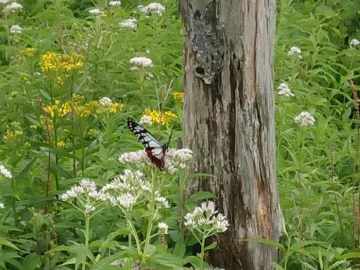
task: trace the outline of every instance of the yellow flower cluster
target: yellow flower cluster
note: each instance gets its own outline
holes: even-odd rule
[[[178,101],[183,102],[184,98],[184,93],[182,92],[173,92],[172,94],[175,101]]]
[[[158,112],[159,111],[146,109],[144,113],[144,116],[148,116],[150,117],[152,122],[155,123],[160,123],[163,125],[169,125],[171,121],[172,120],[178,117],[176,115],[170,111],[167,111],[163,113],[165,114],[161,114]]]
[[[52,52],[48,52],[45,54],[41,55],[40,60],[40,66],[42,71],[45,72],[56,71],[54,72],[64,71],[69,72],[73,70],[79,70],[83,68],[84,64],[84,56],[80,54],[72,53],[70,54],[58,55]]]
[[[25,49],[21,51],[20,50],[20,54],[24,56],[25,57],[29,57],[29,58],[34,56],[35,54],[35,49],[33,48],[27,48]]]
[[[45,111],[53,118],[56,112],[58,117],[64,117],[70,115],[74,111],[78,116],[83,117],[88,117],[93,113],[97,114],[110,113],[115,113],[120,112],[124,109],[124,104],[115,102],[111,102],[108,106],[103,106],[98,100],[88,102],[82,105],[83,98],[85,97],[76,95],[73,100],[67,101],[60,106],[59,107],[60,101],[55,99],[54,105],[52,105],[45,107]]]
[[[10,128],[6,130],[6,132],[3,136],[3,138],[4,142],[8,142],[7,141],[16,139],[22,135],[23,133],[19,122],[13,122],[10,124]]]

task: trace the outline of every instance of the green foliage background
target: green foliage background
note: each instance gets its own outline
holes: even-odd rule
[[[180,103],[167,93],[171,81],[171,92],[182,90],[182,25],[175,0],[161,1],[166,8],[164,15],[147,17],[139,13],[137,6],[148,4],[141,1],[122,1],[121,8],[109,7],[105,1],[62,1],[27,0],[20,2],[24,8],[19,12],[0,15],[0,97],[0,137],[12,135],[0,144],[0,163],[12,171],[13,179],[0,178],[0,198],[6,207],[0,215],[0,269],[51,269],[57,259],[45,252],[69,239],[81,242],[80,236],[65,228],[74,220],[74,215],[61,216],[62,206],[56,197],[84,177],[92,179],[101,187],[119,174],[125,168],[117,162],[118,154],[141,147],[126,129],[125,124],[128,116],[138,120],[146,109],[174,112],[178,117],[171,122],[176,126],[175,137],[181,137],[182,108]],[[276,269],[358,269],[360,209],[359,179],[359,118],[357,88],[360,83],[359,75],[360,45],[349,46],[351,39],[359,39],[360,4],[357,0],[311,1],[279,0],[277,4],[277,19],[275,73],[274,90],[282,81],[289,85],[295,97],[276,96],[277,176],[284,219],[284,235],[280,247],[283,261],[273,264]],[[50,141],[44,121],[44,108],[54,105],[57,99],[62,105],[71,100],[73,93],[82,97],[82,104],[100,99],[105,96],[124,105],[123,110],[112,113],[92,113],[90,117],[72,119],[59,114],[52,119],[54,126]],[[65,55],[76,52],[84,56],[84,66],[80,73],[45,75],[40,66],[41,56],[49,52]],[[148,80],[147,73],[131,71],[130,58],[143,55],[152,59],[154,67],[150,70],[154,77]],[[92,224],[94,240],[104,240],[110,231],[108,224],[112,216],[104,214]],[[293,119],[303,111],[309,111],[316,119],[315,126],[300,127]],[[132,17],[139,19],[136,30],[120,28],[119,22]],[[152,131],[165,139],[169,134],[172,127],[164,125],[161,130],[154,127]],[[24,28],[21,34],[10,34],[10,27],[16,24]],[[289,56],[288,52],[292,46],[300,47],[302,54]],[[88,11],[97,7],[105,13],[101,16],[93,16]],[[35,53],[30,58],[23,54],[26,48],[35,48]],[[63,251],[58,260],[64,262],[72,256]],[[60,75],[64,84],[57,83]],[[6,5],[0,2],[0,10]]]

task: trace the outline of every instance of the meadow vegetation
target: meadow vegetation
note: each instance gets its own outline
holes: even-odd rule
[[[183,191],[188,179],[186,168],[192,157],[191,149],[176,149],[176,138],[182,137],[182,50],[183,28],[175,0],[164,0],[159,4],[141,1],[104,1],[26,0],[22,1],[0,0],[0,98],[0,218],[0,269],[180,269],[189,268],[204,269],[209,267],[204,260],[206,251],[215,247],[217,242],[206,245],[204,240],[226,230],[229,225],[224,217],[209,200],[215,197],[204,191],[187,198]],[[277,24],[274,67],[274,93],[276,97],[277,176],[284,221],[284,233],[280,243],[262,239],[253,240],[278,247],[281,252],[281,262],[271,262],[275,269],[295,270],[300,269],[359,269],[360,221],[359,165],[360,113],[358,97],[360,49],[358,28],[360,21],[360,2],[347,0],[321,1],[281,0],[277,2]],[[127,118],[141,123],[164,143],[175,128],[164,171],[159,170],[149,162],[142,145],[126,127]],[[193,254],[194,244],[200,244],[199,254]]]

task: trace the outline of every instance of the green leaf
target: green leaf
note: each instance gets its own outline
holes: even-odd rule
[[[278,242],[274,241],[274,240],[258,238],[254,238],[250,239],[246,239],[242,241],[254,242],[261,243],[269,245],[276,247],[283,252],[286,252],[286,250],[284,246]]]
[[[185,254],[186,250],[186,246],[184,242],[182,240],[181,242],[177,242],[174,248],[173,253],[176,256],[180,258],[183,258]]]
[[[217,242],[213,242],[213,243],[204,248],[204,252],[205,251],[212,249],[213,249],[217,246]]]
[[[216,197],[213,193],[204,191],[200,191],[200,192],[194,194],[187,200],[187,204],[188,202],[192,202],[197,203],[195,202],[200,201],[210,199],[215,199]]]
[[[13,249],[19,250],[19,248],[3,237],[0,237],[0,245],[7,246]]]
[[[33,166],[37,159],[37,157],[35,158],[33,158],[18,175],[16,180],[17,184],[20,184],[20,180],[22,180],[27,174],[30,170],[32,166]]]

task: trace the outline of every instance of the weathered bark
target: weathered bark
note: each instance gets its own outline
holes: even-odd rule
[[[275,171],[275,137],[273,80],[273,53],[275,29],[275,0],[179,0],[179,7],[185,25],[184,60],[184,146],[193,150],[195,156],[191,171],[214,174],[215,178],[197,178],[188,186],[192,193],[199,190],[209,190],[217,195],[220,211],[228,217],[230,224],[229,230],[218,238],[214,238],[218,243],[218,247],[209,254],[209,262],[215,266],[237,270],[241,269],[256,270],[271,269],[269,262],[278,260],[277,250],[271,246],[241,240],[252,238],[264,238],[278,241],[281,234],[281,213],[279,205]]]

